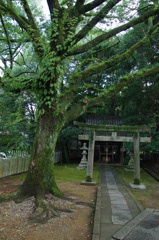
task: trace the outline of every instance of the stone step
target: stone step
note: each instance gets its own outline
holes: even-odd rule
[[[134,228],[138,226],[147,216],[154,212],[154,209],[150,209],[148,208],[146,209],[137,216],[130,221],[116,233],[113,235],[112,239],[120,240],[124,240],[127,235],[131,232],[132,232]]]

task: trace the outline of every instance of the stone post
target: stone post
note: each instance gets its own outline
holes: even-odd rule
[[[120,150],[120,162],[123,166],[124,164],[124,159],[125,149],[123,145]]]
[[[129,154],[130,155],[130,159],[127,166],[127,169],[134,171],[134,155],[131,151]]]
[[[77,168],[77,169],[82,170],[87,168],[87,158],[86,157],[88,148],[87,147],[85,142],[83,145],[84,146],[79,149],[83,150],[82,153],[82,158],[80,163],[78,167]]]
[[[139,185],[140,185],[140,136],[139,132],[135,133],[134,134],[134,184]]]
[[[93,173],[93,169],[94,155],[95,138],[95,131],[90,131],[89,136],[89,140],[88,155],[88,160],[87,169],[87,173],[86,182],[92,182]]]

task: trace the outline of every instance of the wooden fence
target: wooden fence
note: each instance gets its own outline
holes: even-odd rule
[[[9,157],[6,159],[0,159],[0,178],[8,176],[15,174],[26,172],[28,169],[30,160],[29,156],[18,156],[16,157]],[[57,163],[61,162],[62,154],[60,151],[57,151],[55,154],[55,163]]]

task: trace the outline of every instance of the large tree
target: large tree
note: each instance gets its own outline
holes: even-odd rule
[[[129,83],[139,79],[145,76],[152,75],[159,72],[159,64],[137,72],[131,72],[131,74],[123,77],[111,87],[107,88],[103,85],[94,85],[93,81],[88,81],[100,72],[105,71],[131,57],[136,50],[149,43],[152,35],[158,31],[158,17],[159,9],[156,3],[150,3],[139,16],[137,10],[128,0],[123,1],[119,0],[94,0],[90,1],[82,0],[47,0],[50,13],[50,20],[44,21],[36,10],[37,5],[33,7],[29,0],[0,0],[0,11],[1,29],[1,41],[5,41],[5,48],[1,49],[3,56],[2,60],[4,73],[1,79],[1,86],[15,92],[22,91],[28,91],[36,96],[37,106],[37,125],[36,132],[29,170],[25,181],[20,191],[20,196],[35,196],[36,199],[44,198],[46,193],[59,194],[59,190],[54,179],[54,158],[55,148],[58,136],[61,130],[64,126],[84,113],[90,108],[94,106],[101,105],[104,99],[110,98],[116,94]],[[140,39],[119,54],[116,54],[112,51],[107,60],[101,60],[92,56],[103,48],[111,47],[111,38],[113,43],[120,38],[120,34],[130,28],[147,20],[151,19],[151,24],[148,24],[147,31],[143,33]],[[25,54],[26,48],[30,49],[30,43],[32,47],[30,55],[34,58],[33,65],[28,65],[25,59]],[[21,54],[25,67],[20,73],[15,71],[14,67],[18,65],[17,60]],[[118,19],[118,26],[110,28],[111,23]],[[109,79],[109,75],[105,75],[105,82]],[[108,26],[105,30],[102,27]],[[136,1],[136,6],[138,5],[138,1]]]

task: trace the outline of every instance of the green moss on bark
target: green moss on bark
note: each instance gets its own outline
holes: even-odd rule
[[[54,119],[52,117],[52,112],[46,111],[44,112],[46,113],[39,117],[38,126],[34,143],[34,150],[31,157],[31,160],[27,176],[19,192],[19,196],[34,196],[37,198],[44,198],[46,193],[52,193],[53,195],[60,196],[61,194],[59,189],[56,183],[54,173],[54,166],[55,150],[57,139],[60,129],[60,123],[58,125],[58,119]],[[55,120],[57,121],[57,125],[55,121]]]

